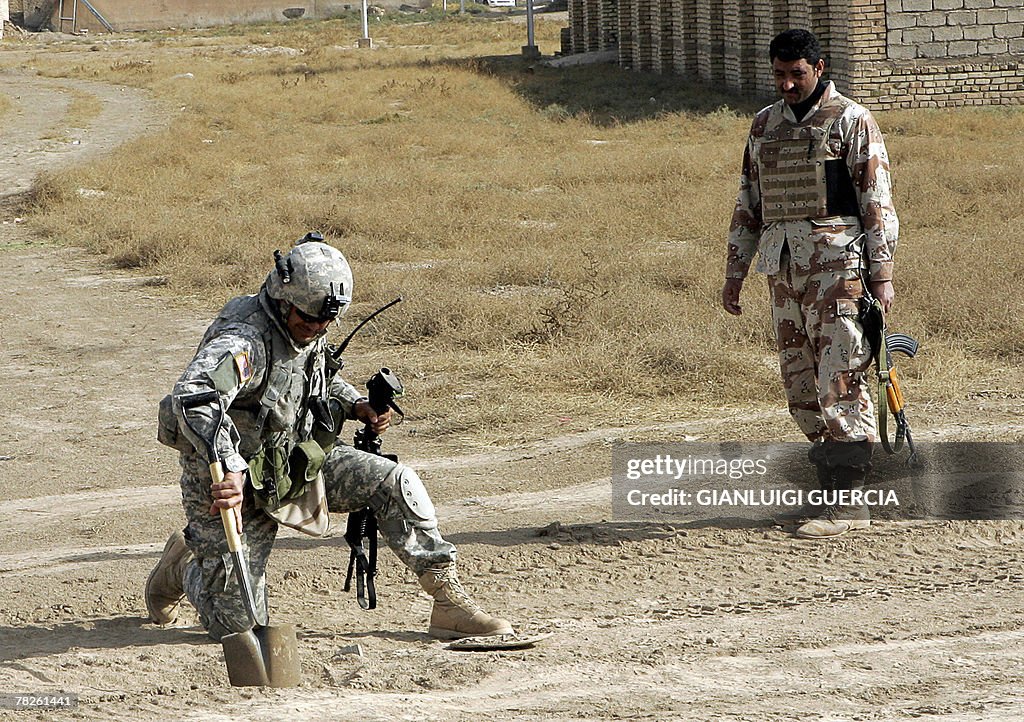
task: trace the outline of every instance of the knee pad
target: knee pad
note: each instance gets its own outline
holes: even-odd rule
[[[371,505],[381,517],[380,521],[397,522],[419,529],[437,529],[436,513],[432,502],[422,481],[413,469],[400,463],[386,477],[378,492],[371,501]]]

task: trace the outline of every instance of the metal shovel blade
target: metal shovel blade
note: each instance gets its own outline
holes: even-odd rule
[[[298,686],[301,680],[301,666],[297,649],[297,641],[294,628],[290,625],[266,626],[267,613],[264,605],[257,605],[247,563],[234,513],[231,509],[221,509],[221,516],[236,578],[240,588],[243,603],[253,627],[249,631],[227,635],[221,639],[231,686],[258,686],[289,687]],[[214,479],[219,474],[219,469],[215,472]]]
[[[266,627],[258,627],[248,631],[224,636],[221,640],[231,686],[252,686],[295,687],[301,683],[301,666],[298,654],[295,630],[292,625],[285,624]]]

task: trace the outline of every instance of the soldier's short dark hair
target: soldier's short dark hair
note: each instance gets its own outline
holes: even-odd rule
[[[769,49],[770,60],[773,61],[777,58],[785,62],[790,62],[805,59],[810,65],[814,65],[822,58],[822,51],[818,40],[814,34],[804,29],[790,29],[779,34],[771,41]]]

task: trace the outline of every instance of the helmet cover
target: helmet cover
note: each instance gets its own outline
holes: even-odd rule
[[[277,300],[284,301],[295,307],[306,320],[324,322],[332,320],[345,313],[352,299],[353,277],[348,262],[340,251],[324,242],[321,234],[312,231],[298,241],[287,254],[275,251],[275,268],[268,275],[265,284],[269,296]]]

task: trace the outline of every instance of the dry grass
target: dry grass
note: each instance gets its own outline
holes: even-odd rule
[[[69,96],[66,109],[60,125],[53,128],[47,136],[50,139],[62,142],[69,142],[73,140],[76,130],[86,129],[90,127],[102,111],[102,104],[95,95],[77,88],[66,88],[59,91]]]
[[[66,125],[73,128],[86,128],[99,116],[102,110],[102,105],[95,95],[75,88],[65,90],[71,97],[65,118]]]
[[[734,199],[739,156],[754,105],[688,86],[677,78],[640,75],[605,66],[560,71],[528,66],[516,57],[526,34],[522,25],[459,18],[424,24],[382,23],[372,29],[377,51],[354,51],[355,25],[346,21],[212,31],[201,35],[151,35],[130,46],[66,58],[53,53],[35,59],[45,71],[142,86],[180,110],[167,133],[134,142],[103,162],[49,177],[37,189],[33,221],[43,233],[105,253],[117,264],[167,276],[173,293],[207,296],[211,311],[231,294],[259,286],[273,251],[310,229],[320,229],[348,255],[357,276],[355,318],[399,293],[408,300],[353,346],[356,374],[386,360],[406,375],[413,409],[434,433],[484,433],[494,440],[535,436],[563,425],[647,423],[733,404],[782,404],[761,279],[747,283],[744,317],[734,320],[718,308],[726,228]],[[977,383],[989,388],[1021,375],[1019,325],[1024,303],[1011,289],[1024,264],[1008,241],[1020,223],[1024,142],[1020,111],[883,113],[893,156],[904,235],[899,254],[895,326],[920,337],[927,351],[905,369],[911,395],[922,403],[953,404]],[[559,23],[538,23],[537,42],[548,53],[556,48]],[[75,189],[103,189],[103,197],[82,198]]]

